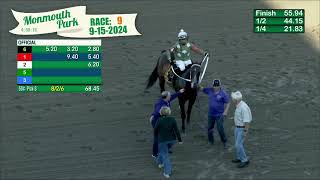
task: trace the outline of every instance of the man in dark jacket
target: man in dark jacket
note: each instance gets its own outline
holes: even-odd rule
[[[164,106],[170,107],[171,106],[171,102],[175,99],[186,90],[182,89],[180,91],[171,95],[172,94],[168,91],[165,91],[161,93],[161,97],[154,106],[154,110],[150,118],[150,123],[151,123],[153,128],[154,128],[158,120],[161,115],[160,114],[160,109]],[[158,153],[158,139],[155,135],[154,137],[153,148],[153,152],[152,157],[157,157]]]
[[[173,117],[169,116],[171,112],[170,108],[166,106],[163,106],[160,111],[161,116],[155,126],[154,130],[154,134],[158,137],[159,145],[159,154],[157,158],[157,163],[159,168],[160,168],[164,167],[164,171],[163,175],[167,178],[169,178],[172,170],[172,166],[169,157],[169,146],[172,147],[174,143],[176,143],[177,138],[179,142],[179,144],[182,144],[182,140],[181,137],[176,121]]]

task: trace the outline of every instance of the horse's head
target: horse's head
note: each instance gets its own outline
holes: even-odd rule
[[[190,69],[190,73],[191,87],[193,89],[198,87],[200,75],[201,70],[201,66],[198,64],[193,64]]]

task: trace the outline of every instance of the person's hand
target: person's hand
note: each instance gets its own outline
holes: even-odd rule
[[[244,140],[247,138],[248,130],[244,130],[243,135]]]
[[[204,88],[203,86],[199,84],[198,86],[198,90],[202,91]]]
[[[185,92],[185,89],[183,88],[178,91],[181,93]]]
[[[182,141],[177,143],[181,144],[180,145],[184,143]]]
[[[204,52],[204,56],[209,55],[209,53],[208,52]]]
[[[153,117],[152,115],[149,120],[150,122],[151,123],[152,123]]]
[[[227,112],[223,112],[223,117],[226,118],[228,113]]]

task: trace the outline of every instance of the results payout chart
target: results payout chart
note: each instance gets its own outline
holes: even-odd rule
[[[101,40],[78,40],[56,39],[17,39],[17,91],[20,92],[100,92],[102,83],[101,69],[102,65],[102,57]]]

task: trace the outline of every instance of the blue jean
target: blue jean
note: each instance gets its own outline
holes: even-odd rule
[[[153,143],[153,147],[152,152],[153,156],[157,157],[159,152],[159,150],[158,137],[156,136],[154,136]],[[172,153],[171,149],[172,145],[173,144],[168,144],[169,153],[171,150],[171,153]]]
[[[217,129],[219,133],[221,141],[226,144],[227,140],[224,130],[224,126],[223,124],[224,120],[223,115],[215,117],[216,116],[210,116],[209,114],[208,119],[208,140],[210,143],[214,143],[214,138],[213,134],[214,130],[215,122],[217,122]]]
[[[234,131],[235,139],[236,158],[237,160],[238,158],[241,162],[245,162],[249,160],[248,159],[246,155],[243,143],[244,143],[244,128],[238,128],[236,127]]]
[[[157,158],[157,164],[163,164],[164,168],[164,173],[170,175],[172,171],[172,166],[169,157],[169,146],[171,147],[177,142],[174,140],[172,141],[167,141],[159,143],[159,154]]]

